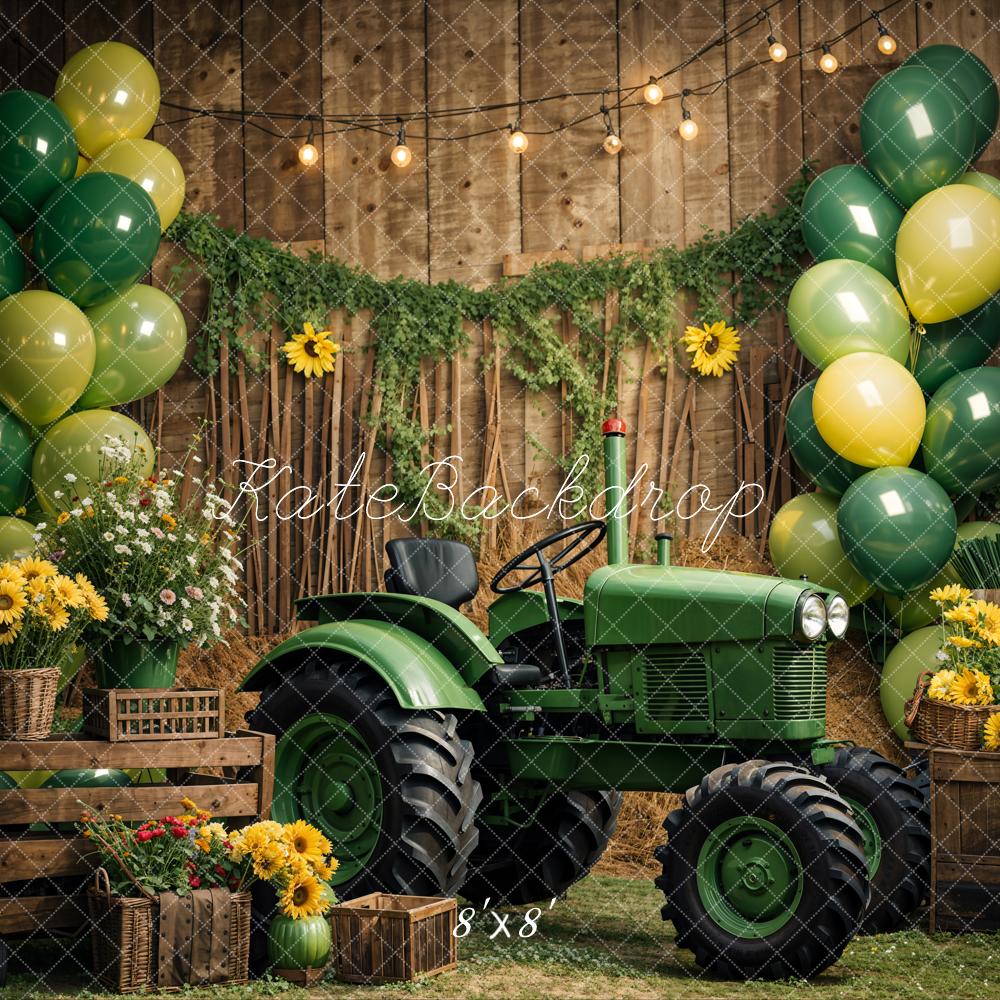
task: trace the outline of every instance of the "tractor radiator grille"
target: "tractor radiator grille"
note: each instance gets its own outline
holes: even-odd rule
[[[641,687],[645,713],[650,719],[672,722],[708,721],[710,717],[706,660],[703,651],[679,649],[650,651],[644,656]]]
[[[804,646],[777,646],[773,651],[774,713],[776,719],[816,719],[825,717],[827,668],[825,643],[819,642]]]

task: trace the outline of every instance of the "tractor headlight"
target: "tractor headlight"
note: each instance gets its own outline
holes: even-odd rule
[[[827,611],[825,603],[818,595],[812,594],[801,603],[799,610],[798,628],[806,639],[812,641],[821,637],[827,626]]]
[[[848,627],[850,610],[846,601],[841,595],[836,595],[830,601],[827,607],[827,622],[833,636],[838,639],[842,638],[846,632]]]

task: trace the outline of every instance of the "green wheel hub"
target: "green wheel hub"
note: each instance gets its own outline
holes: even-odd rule
[[[697,866],[697,887],[702,902],[711,919],[727,932],[744,939],[756,939],[768,936],[782,927],[792,918],[801,899],[803,890],[803,871],[798,852],[788,836],[773,823],[755,816],[740,816],[723,822],[708,834],[699,854]]]
[[[854,799],[844,796],[845,800],[854,812],[854,818],[862,834],[865,857],[868,865],[869,877],[873,878],[877,872],[881,863],[882,838],[876,822],[869,811]]]
[[[281,823],[301,818],[321,829],[332,840],[335,855],[340,863],[331,883],[338,885],[348,881],[363,869],[373,854],[381,832],[383,791],[379,767],[365,741],[353,727],[339,716],[324,713],[305,716],[286,731],[277,742],[275,752],[275,789],[272,814]]]

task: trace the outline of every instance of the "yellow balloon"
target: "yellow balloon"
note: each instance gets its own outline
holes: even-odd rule
[[[899,229],[896,242],[897,271],[903,295],[912,314],[921,323],[938,323],[958,317],[982,305],[1000,289],[1000,198],[967,182],[941,187],[923,196],[907,212]]]
[[[165,231],[178,214],[183,202],[185,190],[185,178],[180,163],[171,151],[159,143],[145,139],[128,139],[113,143],[95,157],[88,170],[115,173],[126,177],[136,182],[150,195],[159,213],[161,224],[161,231]]]
[[[58,76],[53,99],[70,121],[82,154],[91,159],[112,143],[125,139],[144,137],[153,126],[160,104],[160,85],[152,65],[139,51],[120,42],[108,41],[86,47],[71,57]]]
[[[79,177],[89,168],[90,162],[86,157],[79,155],[77,165],[75,170],[74,177]]]
[[[814,392],[813,403],[814,422],[824,441],[836,452],[850,461],[869,468],[885,466],[908,466],[916,453],[923,433],[926,412],[923,394],[912,374],[902,365],[887,356],[869,352],[859,352],[839,358],[821,373]]]

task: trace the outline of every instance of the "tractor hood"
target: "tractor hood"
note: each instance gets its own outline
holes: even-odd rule
[[[599,568],[589,577],[585,590],[585,621],[587,645],[606,646],[688,643],[759,640],[766,637],[791,636],[795,629],[795,609],[804,592],[826,593],[806,583],[770,576],[673,566],[625,564]]]

